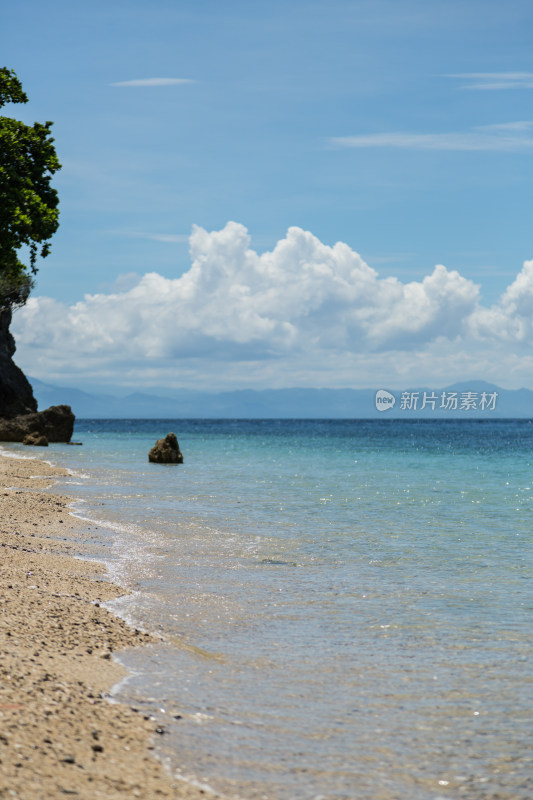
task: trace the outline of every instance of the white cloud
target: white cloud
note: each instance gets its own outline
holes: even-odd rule
[[[113,293],[89,295],[69,308],[47,297],[31,297],[27,305],[16,313],[13,328],[18,343],[17,360],[27,373],[46,380],[76,381],[76,377],[134,385],[162,384],[216,389],[232,386],[367,385],[380,380],[440,380],[442,384],[465,376],[497,379],[497,371],[521,375],[533,340],[533,261],[528,262],[494,308],[480,306],[478,285],[439,264],[421,281],[403,283],[395,277],[383,278],[346,244],[325,245],[310,233],[293,226],[271,251],[260,254],[250,247],[250,238],[245,227],[230,221],[222,230],[210,232],[195,226],[190,238],[191,268],[178,279],[170,279],[153,272],[119,281]]]
[[[181,78],[144,78],[142,79],[136,79],[111,83],[110,85],[116,87],[155,87],[179,85],[194,83],[195,81],[191,79]]]
[[[329,139],[330,143],[338,147],[351,148],[395,148],[419,150],[460,151],[505,151],[509,152],[533,149],[533,137],[528,133],[533,125],[530,121],[516,122],[477,127],[465,132],[425,133],[405,132],[375,133],[341,137],[333,137]]]
[[[166,243],[187,243],[190,237],[186,234],[164,233],[150,232],[144,231],[112,230],[110,233],[117,236],[129,238],[137,238]]]
[[[480,73],[464,73],[447,75],[446,77],[460,79],[468,82],[460,88],[467,90],[478,90],[487,91],[517,89],[533,89],[533,73],[529,72],[493,72]]]
[[[478,339],[488,341],[511,342],[517,346],[522,345],[531,346],[533,342],[533,261],[525,261],[523,268],[514,281],[505,291],[498,304],[489,309],[478,308],[469,323],[470,329]]]

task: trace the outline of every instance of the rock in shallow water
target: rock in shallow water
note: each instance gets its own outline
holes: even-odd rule
[[[149,462],[158,463],[183,463],[183,457],[176,437],[174,433],[169,433],[166,437],[159,439],[150,451],[148,456]]]
[[[36,431],[29,434],[24,437],[23,442],[24,445],[35,446],[48,446],[48,440],[45,435]]]

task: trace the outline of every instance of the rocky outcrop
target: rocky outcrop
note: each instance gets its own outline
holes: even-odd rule
[[[37,432],[33,432],[25,436],[23,440],[23,445],[34,446],[48,446],[48,441],[47,437],[43,434]]]
[[[33,395],[32,387],[20,368],[15,365],[12,359],[16,349],[15,341],[9,329],[13,312],[8,308],[1,308],[0,313],[0,441],[23,442],[30,445],[45,446],[50,442],[69,442],[72,436],[75,418],[69,405],[53,406],[41,412],[37,412],[37,403]]]
[[[174,464],[183,463],[183,456],[180,450],[177,438],[174,433],[169,433],[165,438],[159,439],[149,453],[149,461],[155,463],[172,463]]]
[[[20,415],[37,412],[37,403],[33,395],[32,387],[20,369],[11,361],[16,349],[14,338],[9,330],[12,314],[11,309],[1,309],[0,314],[0,418],[10,419]]]
[[[74,425],[75,417],[68,405],[50,406],[52,407],[40,412],[22,414],[11,419],[0,419],[0,441],[22,442],[30,434],[36,433],[45,436],[49,442],[69,442],[72,436]]]

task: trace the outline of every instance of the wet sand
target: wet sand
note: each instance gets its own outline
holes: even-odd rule
[[[154,741],[165,735],[164,728],[138,710],[109,702],[105,693],[125,675],[123,668],[113,660],[113,653],[126,647],[148,645],[153,637],[130,627],[100,605],[125,592],[105,579],[105,566],[73,557],[83,551],[83,525],[69,514],[67,499],[42,490],[67,472],[35,459],[27,460],[0,457],[0,798],[20,798],[24,800],[53,800],[70,796],[74,798],[182,798],[192,800],[211,795],[198,788],[172,779],[153,755]]]

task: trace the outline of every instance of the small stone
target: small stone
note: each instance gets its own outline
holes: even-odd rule
[[[43,434],[35,431],[26,435],[23,440],[23,444],[29,446],[48,446],[48,438]]]

